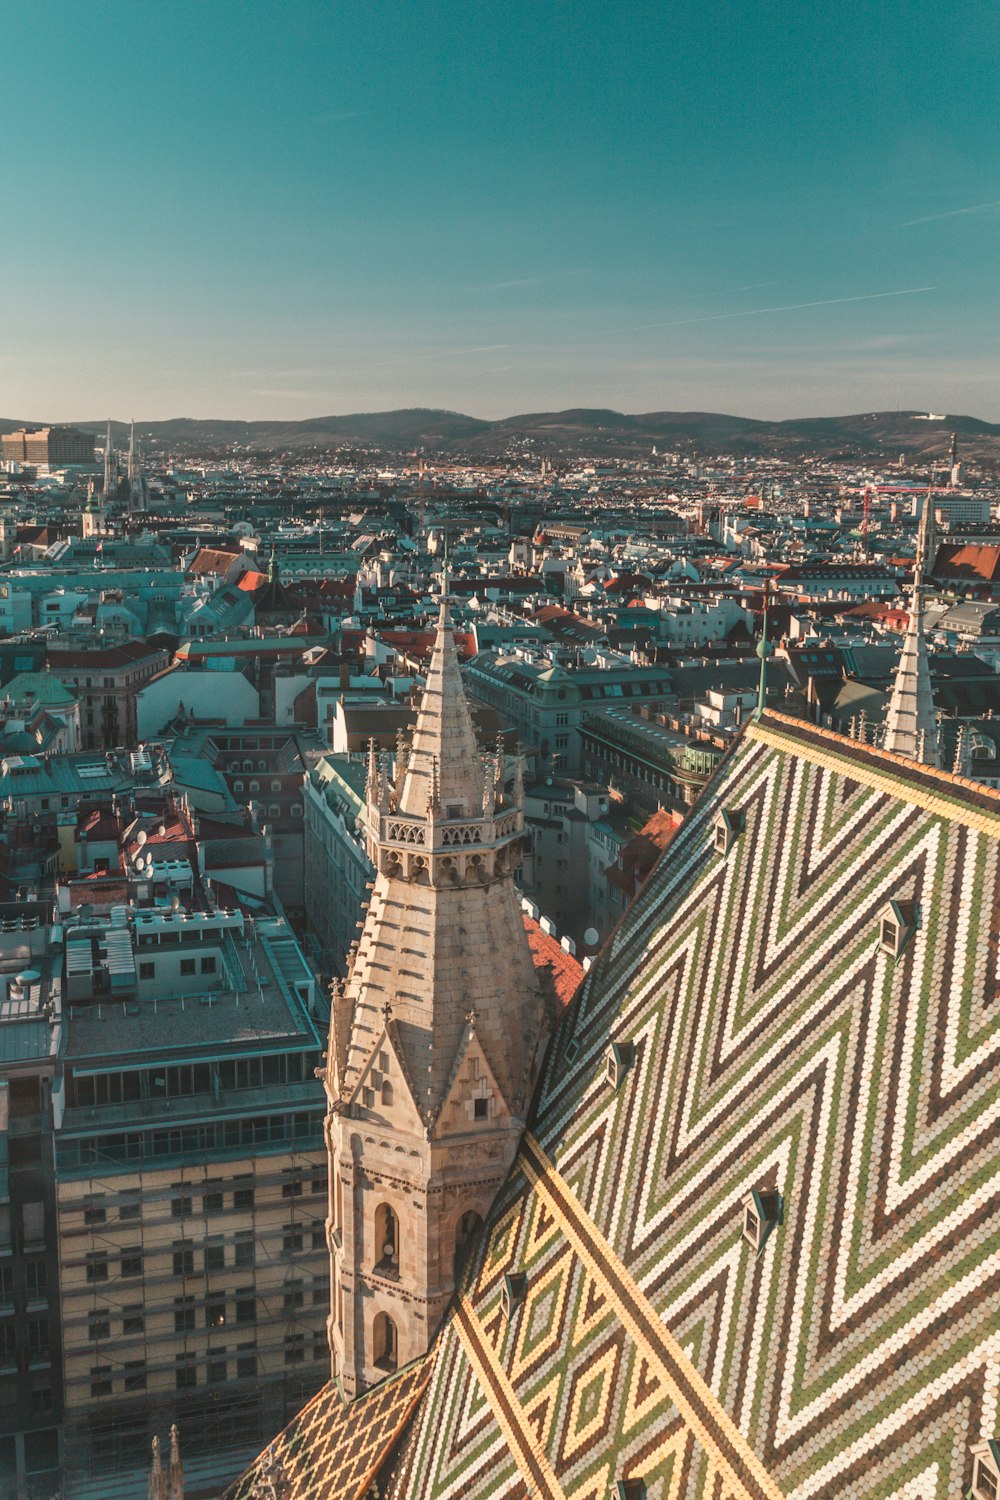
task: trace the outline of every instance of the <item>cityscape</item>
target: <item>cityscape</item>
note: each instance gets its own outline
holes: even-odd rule
[[[782,456],[710,452],[695,438],[625,458],[577,419],[572,443],[518,439],[494,456],[362,446],[315,451],[175,444],[130,425],[5,427],[2,503],[0,1177],[3,1494],[89,1500],[142,1493],[156,1437],[165,1495],[210,1496],[418,1494],[519,1492],[532,1465],[533,1345],[564,1363],[558,1422],[570,1419],[585,1370],[604,1371],[579,1443],[584,1469],[622,1465],[622,1493],[701,1494],[790,1494],[813,1450],[777,1440],[763,1389],[748,1433],[686,1330],[706,1320],[713,1274],[736,1277],[714,1338],[761,1340],[746,1300],[772,1299],[775,1348],[788,1358],[804,1260],[817,1284],[839,1263],[844,1194],[857,1194],[860,1287],[877,1271],[880,1299],[850,1320],[874,1354],[810,1356],[860,1380],[888,1423],[901,1400],[890,1329],[901,1316],[936,1329],[904,1380],[922,1424],[931,1371],[954,1371],[954,1396],[935,1407],[953,1478],[991,1472],[996,1442],[976,1443],[993,1365],[967,1352],[990,1331],[994,1241],[981,1233],[996,1143],[989,1029],[996,956],[991,917],[1000,813],[1000,471],[987,433],[962,441],[963,420],[910,413],[911,451]],[[430,1442],[469,1383],[501,1406],[451,1451]],[[916,1204],[873,1179],[892,1138],[925,1158]],[[866,1425],[849,1410],[823,1463],[871,1468]],[[606,1302],[627,1287],[673,1341],[668,1356]],[[944,1083],[923,1144],[888,1107]],[[820,1066],[816,1046],[843,1033],[837,1084],[812,1077],[813,1103],[782,1106]],[[927,1456],[884,1439],[876,1450],[896,1495]],[[674,1141],[654,1198],[630,1175]],[[627,1222],[611,1218],[603,1177],[629,1183]],[[979,1286],[962,1327],[941,1310],[963,1285]],[[717,1078],[674,1053],[713,1044]],[[543,1447],[549,1494],[565,1459]],[[371,1472],[347,1479],[358,1443]],[[687,1408],[698,1380],[710,1416]],[[928,1254],[932,1276],[902,1271]]]
[[[1000,1500],[1000,111],[997,7],[632,1],[286,0],[8,0],[0,9],[5,202],[0,305],[0,1500]]]

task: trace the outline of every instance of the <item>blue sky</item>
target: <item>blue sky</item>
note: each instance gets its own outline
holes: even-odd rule
[[[0,416],[42,418],[291,417],[416,405],[442,406],[486,416],[587,404],[629,410],[706,409],[769,417],[922,406],[1000,420],[1000,14],[992,0],[941,5],[771,0],[629,0],[462,0],[243,0],[1,0],[4,76],[0,107],[5,212],[0,263]]]

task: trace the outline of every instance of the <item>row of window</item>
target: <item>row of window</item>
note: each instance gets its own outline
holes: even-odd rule
[[[200,971],[201,974],[216,974],[218,967],[216,954],[201,956],[199,960],[192,957],[180,959],[179,970],[182,977],[193,976]],[[156,979],[156,963],[152,960],[140,960],[138,964],[138,978],[146,980]]]
[[[193,1215],[195,1199],[191,1183],[175,1183],[170,1201],[171,1217],[186,1218]],[[84,1201],[84,1224],[93,1228],[108,1223],[108,1201],[105,1195],[89,1195]],[[218,1182],[199,1191],[200,1212],[206,1215],[224,1213],[226,1196]],[[280,1193],[284,1199],[302,1196],[306,1181],[297,1169],[284,1169]],[[119,1221],[140,1218],[139,1189],[122,1194],[117,1204]],[[253,1185],[233,1187],[231,1197],[232,1207],[236,1210],[249,1211],[254,1209],[256,1190]],[[323,1194],[327,1188],[324,1176],[315,1176],[307,1180],[312,1195]]]
[[[318,1059],[315,1053],[292,1052],[287,1054],[259,1055],[211,1063],[194,1063],[149,1069],[125,1070],[92,1076],[71,1075],[68,1081],[68,1103],[70,1107],[92,1107],[140,1100],[182,1097],[221,1090],[232,1091],[298,1083],[309,1079]]]
[[[171,1249],[172,1267],[174,1276],[189,1276],[226,1270],[225,1244],[221,1242],[203,1246],[203,1265],[196,1269],[195,1248],[190,1241],[175,1241]],[[85,1259],[86,1282],[93,1285],[109,1281],[111,1273],[111,1254],[106,1251],[89,1252]],[[134,1279],[144,1275],[144,1255],[141,1247],[131,1247],[120,1250],[117,1259],[119,1279]],[[234,1241],[232,1265],[236,1268],[255,1265],[256,1243],[252,1230],[237,1233]],[[289,1223],[282,1226],[282,1249],[286,1254],[304,1251],[307,1227],[301,1223]],[[325,1221],[316,1220],[309,1227],[310,1250],[325,1249]]]
[[[187,1155],[203,1159],[207,1153],[235,1148],[249,1149],[278,1143],[296,1143],[304,1149],[316,1149],[322,1142],[322,1114],[314,1112],[255,1117],[144,1132],[134,1132],[59,1140],[57,1148],[59,1167],[64,1170],[115,1162],[141,1161],[162,1157]]]
[[[25,1260],[23,1264],[26,1298],[28,1302],[45,1300],[48,1289],[48,1275],[46,1262],[39,1260]],[[0,1264],[0,1311],[13,1304],[15,1287],[14,1266],[10,1264]]]
[[[201,1382],[199,1379],[199,1360],[196,1354],[186,1353],[175,1356],[175,1386],[178,1391],[194,1388],[201,1384],[222,1384],[230,1378],[231,1363],[226,1349],[208,1350]],[[122,1388],[126,1393],[147,1390],[147,1368],[145,1359],[127,1361],[119,1368],[109,1365],[91,1366],[90,1377],[91,1396],[96,1399],[113,1395],[115,1375],[122,1375]],[[284,1362],[286,1366],[304,1363],[308,1357],[315,1361],[326,1360],[330,1355],[324,1332],[288,1334],[284,1341]],[[249,1342],[235,1346],[235,1375],[237,1379],[254,1379],[258,1373],[258,1360],[255,1343]]]
[[[50,1325],[47,1317],[27,1319],[28,1336],[27,1351],[29,1363],[36,1363],[49,1360],[50,1354]],[[16,1368],[19,1350],[16,1325],[12,1322],[0,1323],[0,1371],[7,1371]]]

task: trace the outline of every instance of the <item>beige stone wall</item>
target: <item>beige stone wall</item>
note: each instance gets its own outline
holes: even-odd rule
[[[326,1161],[321,1151],[215,1163],[197,1170],[177,1165],[159,1170],[61,1182],[57,1192],[67,1424],[112,1404],[194,1397],[242,1381],[259,1383],[326,1369],[326,1322],[329,1287],[325,1224],[327,1200]]]

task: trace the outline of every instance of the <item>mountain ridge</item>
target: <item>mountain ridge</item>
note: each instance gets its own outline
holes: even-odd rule
[[[143,445],[178,451],[226,450],[238,445],[266,452],[307,452],[358,446],[408,452],[421,448],[433,453],[474,457],[499,456],[531,447],[560,456],[639,456],[655,446],[736,456],[807,455],[848,458],[869,454],[944,455],[955,431],[964,455],[1000,463],[1000,425],[966,415],[949,415],[933,420],[921,412],[875,412],[771,420],[702,411],[658,411],[630,414],[607,408],[570,407],[559,411],[522,413],[489,421],[446,409],[416,407],[289,420],[254,420],[179,417],[135,424]],[[105,430],[105,420],[67,423],[98,434]],[[0,432],[40,424],[0,418]],[[124,444],[129,424],[112,421],[115,442]]]

